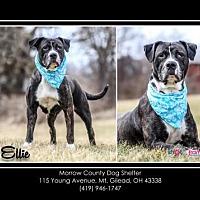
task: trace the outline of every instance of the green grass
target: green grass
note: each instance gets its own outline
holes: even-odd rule
[[[187,152],[186,150],[182,151],[184,153],[178,155],[172,154],[168,151],[161,150],[159,149],[149,150],[140,145],[132,147],[123,145],[124,144],[119,144],[117,150],[118,148],[118,153],[117,158],[118,162],[200,162],[200,153],[199,151],[199,156],[191,156],[186,154]],[[197,124],[198,130],[199,132],[200,130],[200,108],[199,104],[200,100],[200,95],[190,95],[189,97],[188,95],[188,100],[190,107],[192,113]],[[126,100],[118,101],[118,105],[117,110],[118,114],[121,114],[135,108],[139,101],[138,99],[134,99],[130,100]],[[178,146],[177,148],[174,149],[180,150]],[[200,135],[199,133],[199,137],[200,139]]]

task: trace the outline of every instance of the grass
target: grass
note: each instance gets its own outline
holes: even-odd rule
[[[73,150],[66,148],[66,127],[64,123],[56,123],[57,137],[57,146],[50,146],[50,136],[48,130],[48,125],[45,123],[37,124],[35,128],[34,139],[32,146],[26,149],[30,154],[30,158],[21,160],[16,158],[11,162],[116,162],[116,142],[115,119],[111,119],[101,120],[94,120],[93,125],[96,135],[96,146],[89,146],[89,142],[85,126],[82,121],[76,122],[75,125],[75,149]],[[25,150],[22,146],[24,142],[26,129],[26,124],[16,124],[0,123],[0,131],[0,147],[11,145],[18,149],[20,148]],[[2,158],[1,157],[0,162],[4,162],[7,161]]]
[[[50,137],[48,130],[48,125],[45,123],[36,124],[34,136],[34,142],[32,146],[27,149],[30,154],[29,158],[25,160],[14,159],[10,162],[82,162],[153,162],[200,162],[200,156],[189,156],[185,154],[185,152],[175,155],[168,151],[163,151],[159,149],[148,150],[139,145],[133,147],[122,145],[116,145],[116,119],[108,116],[103,119],[98,118],[93,120],[93,125],[96,135],[97,146],[89,146],[89,142],[85,126],[83,122],[77,120],[75,123],[75,144],[76,148],[73,150],[66,149],[66,129],[65,124],[60,121],[56,122],[57,138],[57,145],[53,147],[49,145]],[[24,142],[26,131],[26,123],[12,123],[8,120],[0,123],[0,147],[11,145],[17,148],[23,148],[22,146]],[[189,95],[188,100],[190,107],[199,130],[200,130],[200,108],[199,103],[200,95]],[[117,113],[121,114],[127,111],[134,109],[138,103],[139,99],[128,100],[118,101]],[[0,162],[9,162],[4,160],[0,157]]]
[[[148,150],[143,147],[138,145],[133,147],[127,146],[120,144],[117,149],[118,149],[117,161],[120,162],[200,162],[200,150],[198,156],[191,156],[187,155],[187,151],[184,150],[179,153],[181,154],[175,154],[171,152],[167,151],[163,151],[159,149],[149,150]],[[189,95],[188,97],[188,101],[195,120],[196,121],[198,130],[200,130],[200,108],[199,103],[200,95]],[[118,101],[117,110],[118,115],[122,114],[126,112],[135,108],[139,101],[138,99],[134,99],[130,100],[124,100]],[[180,150],[177,146],[176,150]],[[200,139],[200,134],[199,137]]]

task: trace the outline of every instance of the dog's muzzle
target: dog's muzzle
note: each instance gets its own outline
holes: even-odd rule
[[[57,52],[52,52],[47,56],[46,63],[46,67],[47,65],[46,69],[50,70],[54,70],[61,64],[61,60]]]
[[[168,63],[167,61],[163,67],[162,78],[163,76],[163,82],[166,84],[170,83],[171,84],[175,84],[180,81],[180,75],[181,73],[179,71],[180,68],[177,62],[175,61],[168,61]]]

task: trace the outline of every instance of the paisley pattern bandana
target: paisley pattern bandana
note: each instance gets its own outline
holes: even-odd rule
[[[35,57],[35,64],[37,68],[41,74],[45,79],[47,81],[49,85],[57,89],[59,88],[61,83],[62,83],[63,80],[65,75],[66,75],[66,71],[67,67],[66,62],[66,55],[65,55],[61,64],[53,71],[48,70],[43,67],[39,62],[38,57],[38,52]]]
[[[147,92],[147,94],[150,104],[155,112],[167,123],[169,124],[176,129],[180,129],[181,124],[187,112],[187,90],[185,82],[183,90],[176,92],[178,93],[168,94],[164,94],[157,91],[155,89],[149,81]]]

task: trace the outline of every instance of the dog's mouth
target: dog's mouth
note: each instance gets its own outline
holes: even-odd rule
[[[171,74],[167,76],[167,82],[171,84],[176,84],[178,81],[177,77],[175,76],[177,75],[171,75]]]
[[[55,70],[60,64],[60,62],[56,61],[51,62],[47,67],[47,70]]]
[[[170,74],[166,76],[163,82],[164,82],[165,85],[170,84],[176,84],[178,81],[179,83],[179,81],[178,77],[174,74]]]

